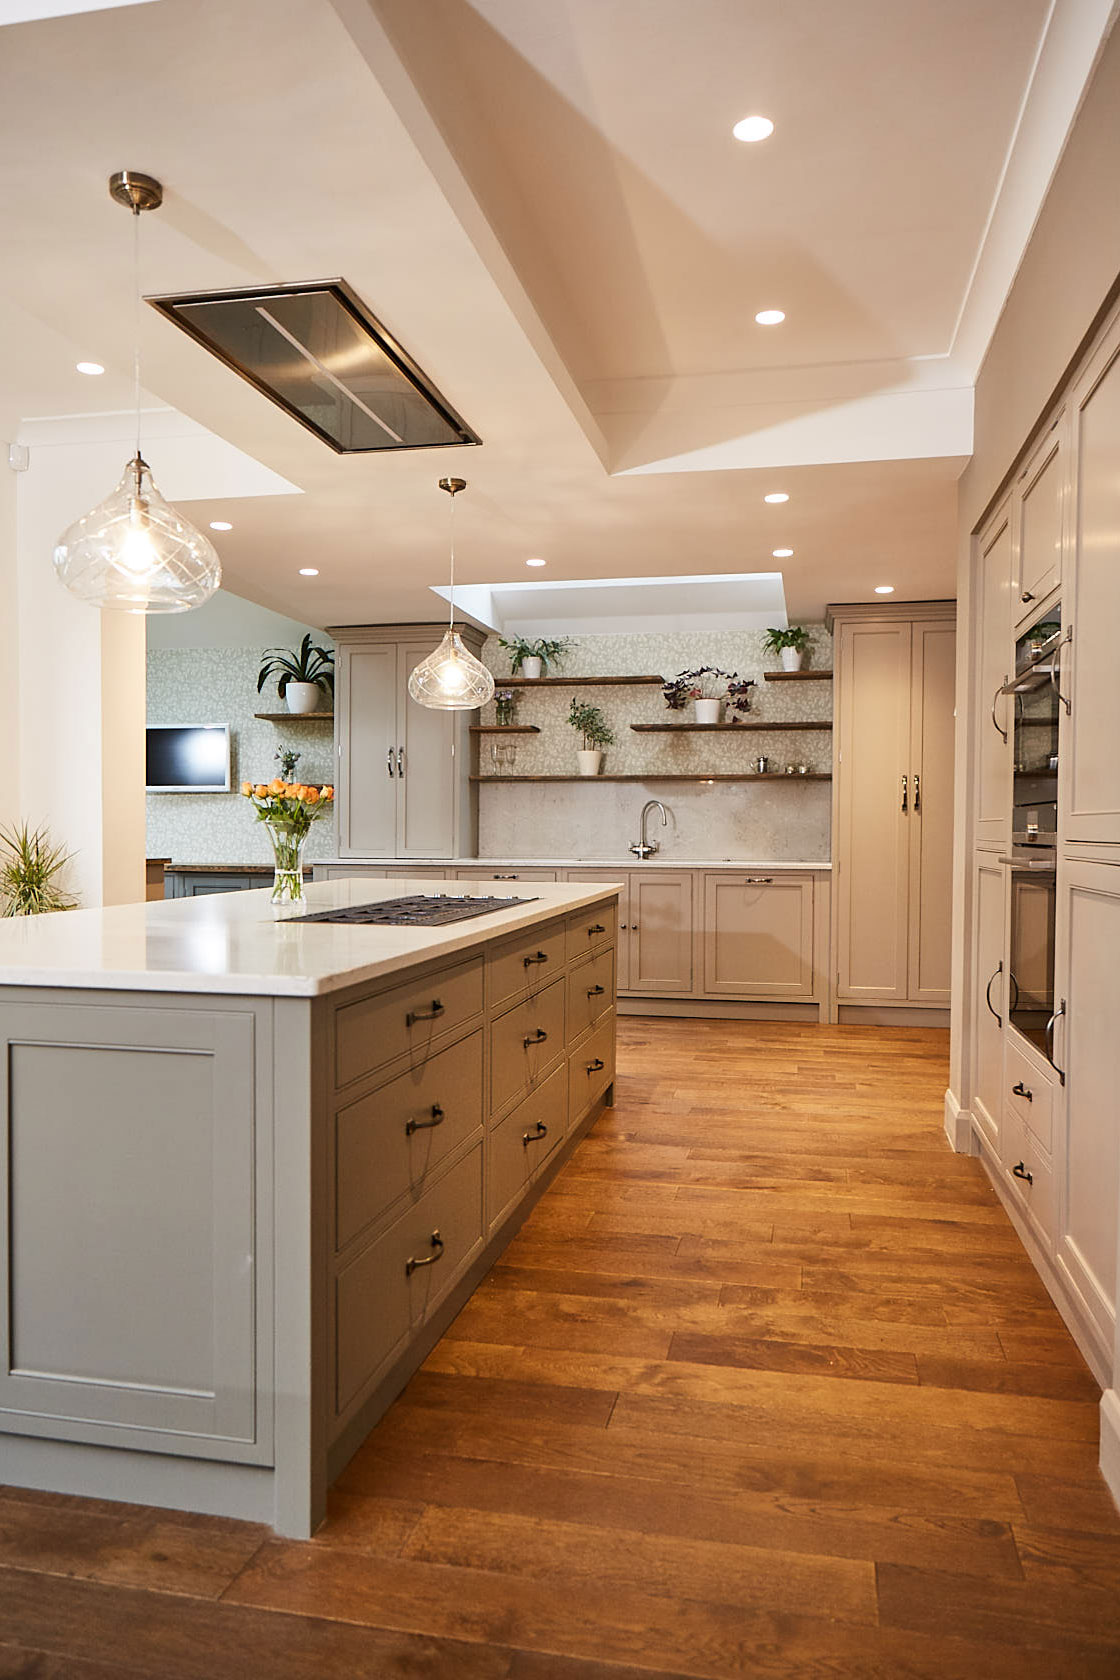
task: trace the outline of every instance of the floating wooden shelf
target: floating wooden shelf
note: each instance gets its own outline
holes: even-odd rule
[[[1033,770],[1015,770],[1013,774],[1015,779],[1028,779],[1032,780],[1045,779],[1056,779],[1058,774],[1057,769],[1042,768]]]
[[[280,723],[322,721],[333,721],[335,715],[333,711],[325,712],[297,713],[285,711],[285,712],[265,714],[253,714],[258,720]]]
[[[783,772],[728,774],[679,773],[651,771],[646,773],[621,775],[602,774],[595,776],[567,775],[471,775],[471,782],[496,783],[544,783],[609,782],[642,783],[656,781],[689,782],[742,782],[752,780],[803,782],[812,781],[831,781],[831,774],[814,772],[789,775]]]
[[[657,675],[636,675],[632,676],[587,676],[530,678],[518,677],[494,678],[498,688],[514,687],[527,687],[531,688],[546,687],[649,685],[665,686],[665,679]]]
[[[540,733],[540,726],[530,725],[476,725],[470,727],[470,733],[478,735],[487,734],[517,734]]]
[[[658,724],[632,723],[629,728],[636,732],[709,732],[720,731],[743,734],[753,732],[825,730],[830,732],[833,728],[832,721],[793,722],[782,721],[769,723],[761,722],[702,724]]]
[[[768,682],[788,681],[814,681],[833,680],[833,670],[804,670],[791,672],[783,671],[764,672],[764,680]]]

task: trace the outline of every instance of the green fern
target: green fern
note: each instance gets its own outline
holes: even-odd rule
[[[56,878],[72,856],[61,847],[51,845],[46,828],[32,829],[26,823],[11,829],[0,828],[0,915],[6,918],[62,911],[75,908],[77,900],[58,886]]]

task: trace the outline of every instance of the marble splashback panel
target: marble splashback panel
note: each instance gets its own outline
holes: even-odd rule
[[[579,739],[566,721],[572,695],[600,707],[617,741],[605,751],[604,774],[651,777],[648,783],[484,783],[479,787],[481,855],[619,857],[637,836],[637,814],[646,798],[660,797],[673,813],[671,828],[659,835],[664,856],[819,861],[830,858],[830,783],[801,781],[744,783],[658,782],[657,774],[731,774],[752,771],[763,754],[773,772],[804,764],[820,774],[832,771],[832,736],[828,730],[795,730],[664,734],[634,732],[630,724],[691,721],[692,712],[670,713],[657,686],[518,688],[517,723],[538,725],[540,735],[480,737],[479,770],[485,775],[574,775]],[[780,668],[780,660],[764,652],[762,630],[588,636],[581,639],[555,676],[656,674],[665,677],[708,663],[756,680],[749,723],[831,721],[831,683],[765,683],[763,672]],[[805,668],[831,669],[832,640],[823,624],[812,624]],[[500,683],[510,664],[495,638],[488,639],[482,656]],[[496,722],[493,705],[484,710],[480,722]]]
[[[281,744],[302,754],[294,775],[303,782],[333,782],[333,724],[327,721],[274,724],[255,718],[254,712],[283,709],[272,686],[259,697],[255,689],[262,651],[257,647],[156,649],[149,652],[147,666],[147,722],[153,726],[230,724],[234,791],[228,794],[148,794],[147,799],[147,854],[181,863],[267,864],[273,860],[268,836],[237,789],[242,780],[269,780],[280,771],[274,755]],[[335,854],[334,820],[328,816],[313,826],[304,852],[309,862]]]

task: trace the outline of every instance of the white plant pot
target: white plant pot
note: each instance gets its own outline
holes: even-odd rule
[[[576,754],[580,776],[595,776],[600,773],[603,756],[603,751],[599,749],[578,749]]]
[[[694,715],[696,724],[718,724],[721,720],[721,715],[723,702],[719,699],[700,698],[694,701]]]
[[[293,714],[304,715],[323,709],[324,694],[318,683],[303,683],[291,682],[286,686],[285,697],[288,711]]]
[[[792,647],[784,647],[780,652],[781,664],[784,671],[791,672],[799,671],[802,667],[803,659],[803,651]]]
[[[520,672],[526,679],[541,679],[543,663],[540,657],[527,657],[521,663]]]

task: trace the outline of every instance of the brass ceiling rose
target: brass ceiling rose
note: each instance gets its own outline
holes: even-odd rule
[[[467,487],[466,480],[456,477],[446,477],[438,480],[438,487],[453,496]]]
[[[113,174],[109,181],[109,192],[114,201],[129,209],[135,214],[145,211],[157,209],[163,202],[163,187],[158,180],[146,174],[130,170],[122,170]]]

